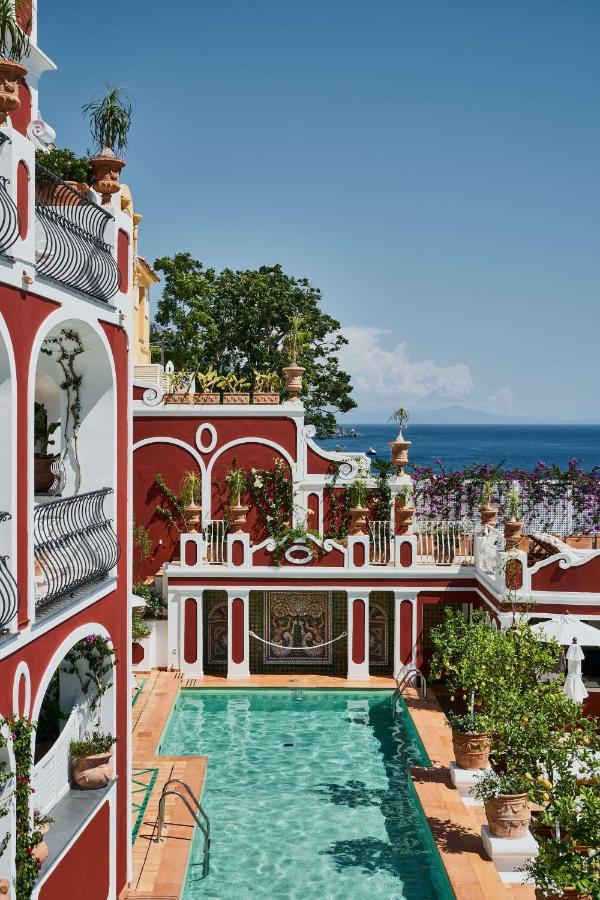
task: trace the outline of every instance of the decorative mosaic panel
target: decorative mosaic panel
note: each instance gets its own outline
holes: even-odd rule
[[[224,592],[213,592],[205,591],[204,596],[205,626],[204,656],[205,662],[205,669],[212,666],[227,666],[227,640],[228,618],[227,597]]]
[[[390,626],[389,603],[387,597],[377,598],[371,596],[369,603],[369,666],[387,667],[389,659],[389,634]]]
[[[264,645],[264,664],[314,664],[329,665],[332,661],[332,646],[329,642],[332,637],[332,592],[266,592],[263,610],[263,634],[271,645]]]

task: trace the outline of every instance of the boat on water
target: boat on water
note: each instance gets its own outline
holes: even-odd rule
[[[369,447],[369,448],[366,452],[368,456],[375,456],[377,455],[377,451],[372,447]]]

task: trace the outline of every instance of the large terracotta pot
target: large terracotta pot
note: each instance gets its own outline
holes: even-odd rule
[[[249,393],[241,392],[231,392],[223,394],[223,404],[249,404],[250,400],[250,397]]]
[[[242,532],[245,524],[249,507],[241,504],[237,504],[230,507],[231,519],[232,526],[234,526],[237,532]]]
[[[19,89],[19,82],[27,73],[27,68],[19,63],[4,60],[0,60],[0,126],[5,126],[7,123],[7,113],[13,112],[20,106]]]
[[[397,437],[391,444],[391,460],[393,464],[397,466],[397,474],[402,476],[404,468],[408,462],[408,449],[412,442],[404,440],[400,432]]]
[[[206,392],[202,393],[193,393],[193,404],[215,405],[220,403],[220,394],[217,392]]]
[[[360,507],[350,508],[351,523],[350,521],[350,533],[359,535],[366,533],[367,523],[368,508]]]
[[[10,884],[8,880],[4,879],[0,879],[0,897],[6,897],[10,896]]]
[[[163,400],[165,404],[184,405],[194,403],[194,395],[187,393],[178,393],[164,393]]]
[[[584,549],[582,550],[593,549],[593,535],[589,534],[587,535],[573,535],[565,537],[565,542],[567,545],[577,549]]]
[[[396,521],[397,533],[401,535],[408,533],[413,523],[415,510],[414,507],[406,506],[402,505],[399,500],[396,505]]]
[[[99,789],[107,786],[114,774],[114,770],[111,763],[112,749],[105,753],[96,754],[74,760],[72,775],[73,780],[80,789],[89,790]]]
[[[114,152],[108,148],[104,148],[99,156],[93,157],[90,160],[94,179],[92,187],[101,195],[103,204],[111,203],[111,196],[120,190],[119,176],[121,171],[125,165],[124,161],[116,158]]]
[[[52,486],[55,480],[55,477],[51,470],[51,465],[55,457],[35,457],[34,462],[34,490],[36,494],[47,492]]]
[[[480,509],[481,523],[485,526],[487,525],[492,526],[496,525],[497,510],[493,507],[489,506]]]
[[[200,529],[201,519],[201,507],[193,502],[184,508],[184,516],[190,533],[198,533]]]
[[[291,401],[299,402],[299,396],[302,391],[302,376],[305,372],[305,368],[295,365],[291,365],[283,369],[285,379],[285,387],[290,396]]]
[[[518,546],[522,537],[523,521],[512,519],[504,522],[504,530],[506,545],[508,549],[512,549]]]
[[[260,405],[275,405],[280,403],[280,397],[279,393],[271,392],[253,392],[253,403]]]
[[[529,807],[526,793],[509,795],[501,795],[485,803],[484,807],[491,835],[499,838],[512,839],[522,838],[527,832],[531,818],[531,812]]]
[[[455,757],[455,761],[458,767],[462,769],[473,770],[485,769],[489,766],[490,743],[490,736],[485,733],[463,733],[452,730],[452,740]]]

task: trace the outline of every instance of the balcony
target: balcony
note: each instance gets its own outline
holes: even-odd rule
[[[21,223],[19,214],[15,203],[8,189],[10,181],[8,177],[4,176],[0,176],[0,254],[5,254],[13,245],[19,237],[21,229]],[[10,138],[5,134],[0,131],[0,151],[5,143],[10,143]]]
[[[0,556],[0,635],[5,634],[9,632],[11,623],[16,615],[18,609],[19,599],[19,591],[16,583],[8,565],[8,556]],[[0,512],[0,523],[8,521],[12,518],[8,512]]]
[[[56,499],[37,505],[34,510],[34,544],[36,611],[48,611],[63,599],[72,596],[82,589],[107,578],[119,559],[120,548],[110,520],[106,516],[104,510],[104,499],[113,492],[111,488],[106,488],[67,498]]]

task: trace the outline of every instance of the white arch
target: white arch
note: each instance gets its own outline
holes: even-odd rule
[[[134,444],[133,448],[133,452],[143,447],[153,444],[166,444],[176,446],[188,452],[197,463],[200,469],[201,477],[201,501],[203,521],[209,517],[211,506],[211,493],[210,478],[204,461],[195,447],[179,439],[175,438],[161,436],[148,438],[141,440]],[[208,498],[208,508],[207,504],[206,498]]]
[[[31,677],[29,668],[27,662],[20,660],[16,668],[13,680],[13,712],[16,717],[29,717],[31,705]],[[23,709],[20,709],[19,702],[19,693],[20,681],[23,676],[25,684],[25,695]]]
[[[3,342],[8,362],[10,401],[9,444],[10,469],[8,474],[4,473],[5,477],[9,477],[10,485],[10,508],[11,518],[10,561],[11,570],[16,577],[17,557],[18,546],[16,537],[17,533],[17,521],[19,513],[17,506],[17,479],[16,475],[17,453],[17,404],[16,381],[16,361],[11,336],[4,319],[0,316],[0,336]]]

